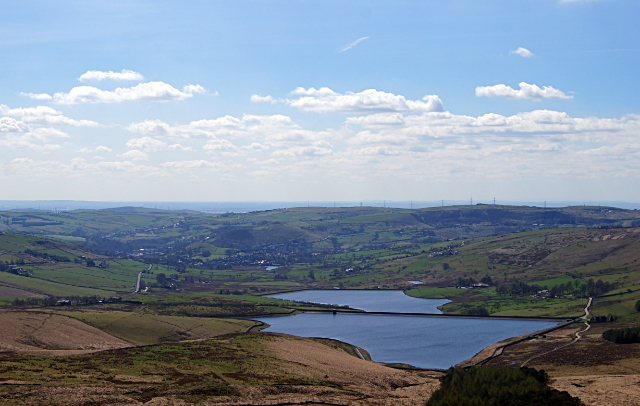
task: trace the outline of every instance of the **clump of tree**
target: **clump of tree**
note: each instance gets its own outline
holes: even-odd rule
[[[606,316],[597,316],[593,317],[590,321],[593,323],[597,323],[614,322],[618,319],[618,316],[610,314]]]
[[[486,284],[493,287],[494,283],[491,277],[487,275],[485,277],[481,278],[480,282]]]
[[[52,260],[56,262],[68,262],[72,261],[68,258],[64,256],[55,255],[46,253],[47,252],[41,252],[29,249],[25,249],[24,253],[35,257]]]
[[[621,344],[640,343],[640,327],[636,327],[634,328],[628,328],[610,329],[603,332],[603,338],[609,341],[613,342],[617,344]]]
[[[572,295],[584,297],[594,297],[602,295],[617,287],[617,284],[612,284],[609,282],[605,282],[600,279],[595,281],[591,278],[584,283],[578,279],[554,286],[548,289],[548,296],[552,298],[565,295]],[[523,296],[532,295],[547,289],[543,286],[535,284],[529,284],[522,281],[516,281],[510,285],[502,285],[497,288],[497,293],[500,295]]]
[[[463,405],[486,406],[514,405],[521,406],[585,406],[582,402],[565,391],[561,392],[548,387],[549,376],[543,371],[525,367],[520,369],[508,368],[486,367],[472,367],[467,369],[457,367],[449,369],[442,379],[440,388],[434,393],[425,405],[430,406],[446,406]]]

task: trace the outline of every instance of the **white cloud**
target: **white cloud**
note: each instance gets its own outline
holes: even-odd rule
[[[363,41],[369,38],[370,37],[362,37],[352,42],[341,48],[338,52],[341,53],[346,51],[354,47]]]
[[[41,106],[26,108],[18,108],[12,109],[5,105],[0,105],[0,114],[2,115],[16,117],[22,117],[22,122],[26,124],[47,125],[69,125],[81,127],[92,127],[100,125],[96,122],[88,120],[76,120],[63,116],[61,112],[47,106]]]
[[[126,144],[127,148],[132,149],[141,149],[154,152],[164,149],[168,145],[164,142],[150,137],[141,137],[143,138],[133,139],[129,140]]]
[[[191,85],[191,84],[183,87],[183,92],[187,94],[191,94],[198,93],[203,94],[207,92],[205,88],[200,85]],[[215,94],[217,95],[217,91]]]
[[[113,91],[102,90],[91,86],[81,86],[73,88],[69,93],[55,93],[53,97],[54,103],[61,104],[100,103],[116,103],[126,101],[161,101],[182,100],[192,97],[194,93],[204,93],[205,89],[198,85],[188,85],[181,91],[168,84],[161,82],[149,82],[142,83],[130,88],[117,88]]]
[[[365,155],[397,155],[400,153],[399,152],[384,146],[377,146],[373,147],[368,147],[359,149],[354,151],[356,154]]]
[[[544,86],[541,88],[536,85],[531,85],[524,82],[519,83],[520,90],[516,90],[503,84],[493,85],[495,86],[476,87],[476,97],[501,97],[511,99],[547,99],[551,98],[560,99],[571,99],[574,97],[565,94],[565,93],[550,86]]]
[[[120,72],[106,71],[108,72],[91,70],[80,76],[79,81],[85,81],[92,80],[101,81],[106,79],[120,81],[140,81],[144,80],[143,74],[129,70],[124,69]]]
[[[306,89],[298,87],[291,94],[303,96],[297,99],[285,101],[290,105],[304,111],[327,112],[365,112],[369,111],[388,112],[422,112],[443,111],[443,104],[437,95],[428,95],[417,101],[408,100],[403,96],[372,89],[368,89],[359,93],[353,93],[339,94],[326,87],[318,89],[312,88]]]
[[[212,162],[204,160],[192,160],[190,161],[180,161],[166,162],[160,165],[165,168],[170,168],[178,170],[185,170],[195,168],[223,168],[226,166],[216,162]]]
[[[1,165],[3,170],[14,175],[31,178],[34,176],[44,177],[61,176],[69,176],[73,175],[78,176],[97,173],[119,171],[117,172],[140,173],[147,175],[162,175],[162,171],[158,168],[144,165],[135,164],[130,161],[100,162],[94,163],[89,163],[83,158],[78,157],[71,159],[70,163],[65,163],[58,161],[36,161],[30,158],[16,158],[6,164]],[[101,159],[99,156],[94,159]]]
[[[368,126],[395,125],[401,125],[405,123],[404,116],[400,113],[382,113],[370,115],[357,117],[348,117],[346,121],[349,124],[356,124]]]
[[[44,141],[48,140],[52,138],[68,138],[69,135],[57,129],[51,128],[37,128],[27,133],[24,133],[23,137],[31,139]]]
[[[46,106],[41,106],[25,108],[16,108],[12,109],[5,105],[0,105],[0,114],[8,116],[17,117],[40,117],[50,115],[61,115],[62,113],[50,107]]]
[[[210,152],[223,150],[226,151],[236,149],[236,146],[231,143],[230,141],[222,139],[215,139],[217,140],[212,140],[207,142],[203,149]]]
[[[172,144],[167,147],[168,150],[177,151],[193,151],[193,148],[189,147],[185,147],[180,144]]]
[[[205,138],[217,140],[225,139],[234,144],[236,139],[247,139],[271,146],[288,143],[314,141],[325,136],[325,132],[321,132],[305,130],[292,121],[290,117],[282,115],[245,115],[241,118],[226,116],[213,119],[194,121],[185,125],[172,126],[163,122],[150,120],[129,125],[128,130],[142,135],[169,138]]]
[[[24,124],[24,123],[13,118],[7,117],[0,117],[0,132],[24,132],[29,130],[28,126]]]
[[[301,146],[297,146],[282,150],[277,150],[272,153],[273,156],[291,156],[289,157],[304,156],[310,157],[317,156],[325,156],[333,154],[332,147],[328,142],[324,141],[318,141],[313,144],[315,145]]]
[[[95,152],[112,152],[112,149],[105,146],[99,146],[94,149],[84,148],[80,149],[78,152],[84,153]]]
[[[52,96],[48,94],[44,93],[38,94],[31,93],[27,93],[21,92],[20,95],[27,97],[34,100],[51,100],[52,98]]]
[[[269,149],[269,146],[254,142],[255,143],[253,143],[249,145],[243,146],[239,149],[246,150],[254,150],[258,151],[265,150]]]
[[[518,55],[525,58],[530,58],[534,56],[534,54],[526,48],[520,47],[514,51],[513,50],[509,51],[510,56],[512,54]]]
[[[0,146],[11,148],[27,148],[37,150],[45,150],[45,151],[57,149],[61,147],[60,145],[47,143],[54,138],[69,138],[68,134],[53,128],[39,128],[24,132],[7,132],[4,138],[0,139]]]
[[[346,118],[345,123],[339,130],[311,130],[303,128],[286,116],[245,116],[238,118],[229,116],[197,121],[184,125],[170,125],[156,121],[132,125],[136,131],[156,131],[161,128],[165,138],[160,140],[148,135],[128,141],[127,146],[133,150],[120,155],[123,161],[105,162],[95,158],[88,161],[75,159],[68,163],[22,161],[0,163],[0,173],[11,173],[15,176],[43,175],[84,176],[111,171],[120,171],[127,175],[114,175],[114,179],[127,179],[128,174],[170,177],[177,181],[186,182],[203,172],[214,171],[229,174],[233,179],[251,181],[251,177],[285,173],[292,179],[312,178],[320,183],[338,178],[381,182],[385,179],[398,179],[399,184],[415,179],[430,180],[444,180],[464,174],[465,178],[504,178],[523,179],[543,177],[565,177],[640,176],[640,143],[636,140],[640,130],[640,116],[631,115],[616,119],[591,117],[575,118],[561,111],[536,110],[508,116],[492,113],[477,117],[454,114],[447,112],[403,113],[378,113]],[[29,148],[43,152],[54,152],[62,147],[47,140],[65,135],[41,128],[39,131],[7,132],[0,134],[0,147]],[[163,155],[152,155],[149,151],[161,149],[179,151],[187,147],[167,141],[173,138],[193,138],[190,143],[197,143],[196,137],[204,138],[203,144],[192,152],[193,160],[166,162],[158,161]],[[206,152],[217,152],[215,161],[204,159]],[[215,180],[232,178],[221,176]]]
[[[76,120],[60,115],[44,115],[46,116],[32,117],[26,116],[22,121],[29,124],[52,125],[69,125],[79,127],[94,127],[99,125],[98,123],[90,120]]]
[[[148,155],[142,151],[133,149],[126,152],[122,154],[116,155],[119,157],[130,159],[133,161],[148,161],[149,159]]]
[[[57,144],[49,144],[51,143],[40,144],[33,142],[27,137],[20,137],[9,135],[4,138],[0,140],[0,146],[3,147],[15,149],[18,148],[25,148],[34,150],[47,151],[55,150],[61,148],[61,146]]]
[[[145,135],[162,136],[168,135],[171,127],[166,123],[162,122],[159,120],[147,120],[142,122],[129,125],[127,128],[129,131]]]
[[[254,94],[250,97],[250,101],[254,103],[268,103],[273,104],[277,103],[277,100],[271,96],[270,95],[266,96],[263,97],[256,94]]]

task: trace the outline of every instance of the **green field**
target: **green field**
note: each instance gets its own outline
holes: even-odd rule
[[[624,292],[640,284],[640,265],[637,261],[640,237],[632,228],[587,228],[582,225],[606,221],[608,225],[631,224],[640,218],[638,211],[581,207],[546,210],[530,207],[494,206],[478,205],[411,210],[374,207],[340,208],[299,208],[250,213],[216,215],[185,211],[176,212],[138,208],[57,213],[0,213],[3,228],[33,234],[41,233],[52,238],[10,232],[0,236],[0,261],[7,263],[22,261],[29,277],[1,274],[6,283],[54,296],[75,295],[124,296],[129,300],[148,302],[147,298],[194,295],[205,299],[213,294],[233,300],[294,289],[402,289],[411,297],[446,298],[453,302],[441,307],[444,312],[460,314],[483,308],[495,315],[573,316],[579,314],[585,295]],[[141,275],[149,291],[132,296],[138,272],[146,271],[149,263],[154,263],[152,270]],[[555,298],[534,297],[537,287],[553,291]],[[262,258],[281,267],[268,271],[256,262]],[[179,310],[197,315],[216,313],[205,307],[196,310]],[[490,286],[480,289],[466,289],[470,284],[488,281]],[[612,311],[622,314],[627,305],[610,303]],[[558,228],[536,229],[538,223],[556,223]],[[69,260],[65,262],[48,261],[45,254]],[[93,259],[101,268],[88,266],[86,259]],[[25,249],[39,253],[37,258],[25,254]],[[98,250],[103,256],[91,252],[79,244]],[[413,285],[407,281],[421,281],[423,285]],[[124,249],[134,254],[122,255]]]

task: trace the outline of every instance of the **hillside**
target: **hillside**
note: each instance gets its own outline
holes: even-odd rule
[[[488,365],[516,367],[525,364],[550,371],[554,385],[592,404],[602,401],[602,383],[622,373],[624,382],[636,382],[639,344],[619,345],[603,341],[601,334],[607,328],[637,326],[640,316],[634,306],[640,299],[640,232],[635,211],[583,207],[556,209],[466,206],[413,211],[376,208],[328,209],[305,208],[218,216],[192,212],[167,212],[126,208],[118,210],[39,214],[2,214],[5,231],[0,234],[0,303],[5,305],[0,317],[10,332],[0,342],[4,352],[0,369],[0,381],[23,386],[3,386],[0,395],[6,404],[37,404],[45,399],[67,399],[70,388],[56,389],[60,382],[91,399],[101,396],[114,402],[138,404],[149,400],[248,404],[264,402],[384,403],[390,396],[409,404],[422,403],[437,386],[436,373],[399,371],[362,361],[350,345],[252,333],[264,326],[246,317],[293,314],[305,309],[333,310],[335,306],[306,304],[267,298],[264,294],[301,289],[401,289],[411,296],[452,300],[441,308],[445,313],[477,316],[550,316],[576,319],[575,323],[549,334],[527,337],[506,349]],[[589,330],[575,343],[575,333],[586,326],[580,317],[591,297]],[[494,351],[485,350],[469,363],[484,362]],[[215,362],[200,360],[198,353],[218,353]],[[144,286],[143,293],[133,294],[139,272]],[[277,372],[266,372],[265,361],[277,366]],[[75,359],[74,352],[92,353]]]
[[[100,404],[141,404],[152,401],[156,404],[221,404],[230,405],[277,404],[386,404],[389,399],[406,404],[421,404],[437,388],[439,373],[400,371],[356,357],[351,346],[332,340],[313,340],[273,334],[237,334],[224,336],[207,341],[161,345],[106,351],[78,356],[21,358],[14,355],[0,354],[1,365],[11,364],[11,368],[0,368],[0,402],[4,405],[82,405],[99,400]]]

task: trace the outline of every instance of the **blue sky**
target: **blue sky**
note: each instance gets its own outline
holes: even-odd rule
[[[194,1],[183,3],[163,1],[58,2],[0,1],[0,48],[4,58],[0,70],[0,187],[5,199],[40,199],[206,201],[273,200],[392,200],[484,199],[523,200],[611,200],[640,201],[640,97],[640,31],[636,27],[640,2],[619,0],[397,1]]]

